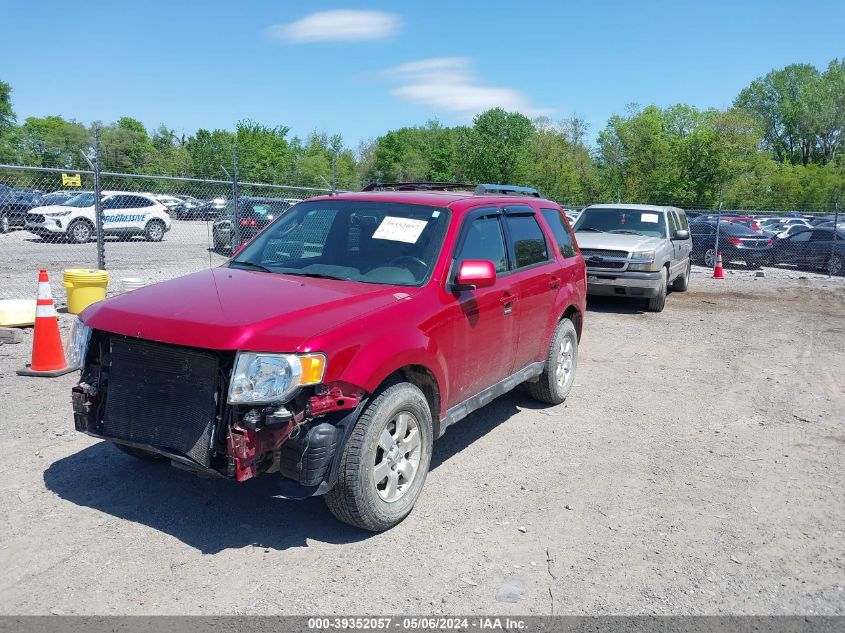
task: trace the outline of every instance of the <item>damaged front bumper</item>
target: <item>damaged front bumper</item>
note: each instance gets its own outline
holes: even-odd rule
[[[173,465],[206,475],[242,481],[264,474],[279,473],[285,480],[287,496],[297,498],[325,492],[333,485],[333,470],[344,442],[363,404],[365,392],[347,384],[321,385],[301,391],[285,405],[233,405],[225,402],[234,353],[185,348],[94,331],[78,384],[72,390],[75,429],[90,436],[165,456]]]

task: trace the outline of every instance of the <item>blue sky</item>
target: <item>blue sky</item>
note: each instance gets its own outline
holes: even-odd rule
[[[398,126],[419,124],[434,116],[447,125],[468,122],[475,110],[495,105],[560,119],[575,113],[588,120],[593,137],[611,114],[623,111],[628,102],[667,104],[683,102],[700,107],[727,107],[741,88],[771,69],[798,62],[824,67],[832,58],[845,56],[845,2],[721,1],[695,2],[517,1],[295,2],[291,0],[96,2],[0,0],[0,78],[13,86],[13,103],[19,118],[58,114],[87,123],[129,115],[153,129],[162,123],[189,134],[200,128],[232,128],[237,120],[247,118],[271,125],[286,125],[300,137],[315,129],[342,133],[349,146]]]

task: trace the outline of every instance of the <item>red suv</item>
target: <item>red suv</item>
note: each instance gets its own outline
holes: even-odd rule
[[[277,218],[223,266],[136,290],[89,307],[74,328],[71,355],[81,365],[80,383],[72,389],[76,430],[113,442],[129,454],[240,481],[265,473],[280,473],[281,496],[296,498],[325,494],[328,507],[339,519],[375,532],[389,528],[409,514],[425,482],[434,442],[450,425],[523,382],[540,402],[562,403],[572,387],[585,304],[585,265],[560,207],[527,188],[490,185],[401,184],[304,201]]]

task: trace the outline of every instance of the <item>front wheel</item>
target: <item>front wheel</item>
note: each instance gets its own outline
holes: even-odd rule
[[[84,243],[88,243],[92,238],[94,234],[93,226],[87,220],[75,220],[68,226],[67,235],[69,241],[79,244]]]
[[[0,234],[6,234],[10,232],[10,222],[8,216],[4,214],[4,215],[0,216]]]
[[[660,284],[658,293],[655,297],[648,299],[647,306],[648,311],[655,312],[660,312],[664,309],[667,291],[667,270],[665,267],[660,270]]]
[[[432,452],[433,428],[431,412],[424,395],[414,384],[398,382],[380,393],[359,418],[343,450],[341,457],[337,484],[324,496],[328,509],[341,521],[360,528],[376,532],[387,530],[402,521],[411,511],[421,492],[429,467]]]
[[[829,259],[827,263],[827,270],[831,276],[840,276],[845,275],[845,260],[842,256],[836,255],[832,255]]]
[[[564,318],[557,325],[548,351],[543,371],[536,382],[527,383],[530,394],[535,399],[546,403],[555,405],[563,402],[571,390],[577,365],[578,345],[577,333],[574,324],[568,319]]]

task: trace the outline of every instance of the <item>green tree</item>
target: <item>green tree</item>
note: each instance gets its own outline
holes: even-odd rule
[[[23,164],[47,167],[75,169],[89,168],[82,155],[89,152],[92,144],[92,134],[83,124],[57,116],[29,117],[17,132],[20,158]]]
[[[12,107],[11,96],[11,87],[7,82],[0,81],[0,161],[5,162],[11,162],[15,160],[16,156],[16,147],[17,143],[16,134],[16,117]]]
[[[500,108],[493,108],[474,117],[473,127],[460,130],[457,141],[457,149],[460,160],[459,170],[462,176],[473,182],[489,182],[503,184],[513,184],[526,180],[529,154],[532,136],[535,132],[532,122],[521,113],[510,113]]]
[[[764,128],[764,140],[779,162],[807,165],[813,156],[816,138],[810,103],[809,92],[819,81],[820,73],[814,66],[805,64],[792,64],[755,80],[737,96],[734,105],[746,111],[759,120]]]

